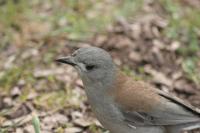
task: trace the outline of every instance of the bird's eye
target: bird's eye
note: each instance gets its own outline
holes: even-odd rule
[[[89,70],[93,70],[95,67],[95,65],[86,65],[86,69]]]

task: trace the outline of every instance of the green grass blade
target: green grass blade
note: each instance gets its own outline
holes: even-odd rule
[[[40,122],[39,118],[36,113],[33,113],[32,123],[34,127],[35,133],[41,133],[40,126]]]

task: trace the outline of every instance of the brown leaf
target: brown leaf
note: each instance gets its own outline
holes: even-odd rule
[[[154,82],[163,84],[168,86],[171,87],[173,82],[172,81],[171,79],[167,77],[164,73],[160,72],[159,72],[155,70],[151,67],[150,66],[146,66],[144,67],[145,71],[146,72],[152,75],[153,77]]]
[[[65,129],[65,133],[78,133],[83,131],[83,129],[79,127],[70,127]]]
[[[29,114],[31,111],[31,110],[26,104],[22,104],[19,106],[15,108],[17,109],[15,109],[10,113],[5,116],[6,117],[9,119],[14,119],[22,116],[25,115]]]
[[[137,52],[133,51],[132,50],[129,54],[130,61],[131,60],[137,62],[141,61],[142,59],[141,55]]]

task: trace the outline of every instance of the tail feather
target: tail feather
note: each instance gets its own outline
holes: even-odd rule
[[[200,121],[191,123],[183,124],[172,126],[167,127],[167,129],[168,133],[180,133],[182,131],[187,131],[195,129],[200,129]]]
[[[185,126],[183,129],[183,130],[187,130],[185,131],[190,130],[191,130],[200,128],[200,122],[196,122],[198,123],[194,123],[186,125]]]

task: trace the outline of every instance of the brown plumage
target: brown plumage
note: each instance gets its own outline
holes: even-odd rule
[[[115,100],[121,104],[122,108],[126,108],[131,111],[140,111],[138,112],[150,111],[154,108],[160,104],[161,98],[158,94],[157,96],[155,89],[154,89],[148,84],[143,83],[145,82],[139,81],[135,81],[130,77],[127,76],[123,73],[119,71],[118,70],[115,86],[111,90]],[[144,95],[147,94],[149,95]]]
[[[117,69],[116,79],[115,77],[114,86],[109,90],[109,94],[113,97],[114,101],[118,104],[122,111],[125,117],[125,121],[126,121],[134,126],[149,125],[155,125],[166,126],[166,129],[169,129],[174,126],[178,124],[193,123],[200,121],[200,112],[189,104],[176,97],[162,91],[153,87],[147,83],[140,81],[136,81],[126,75],[118,70]]]

